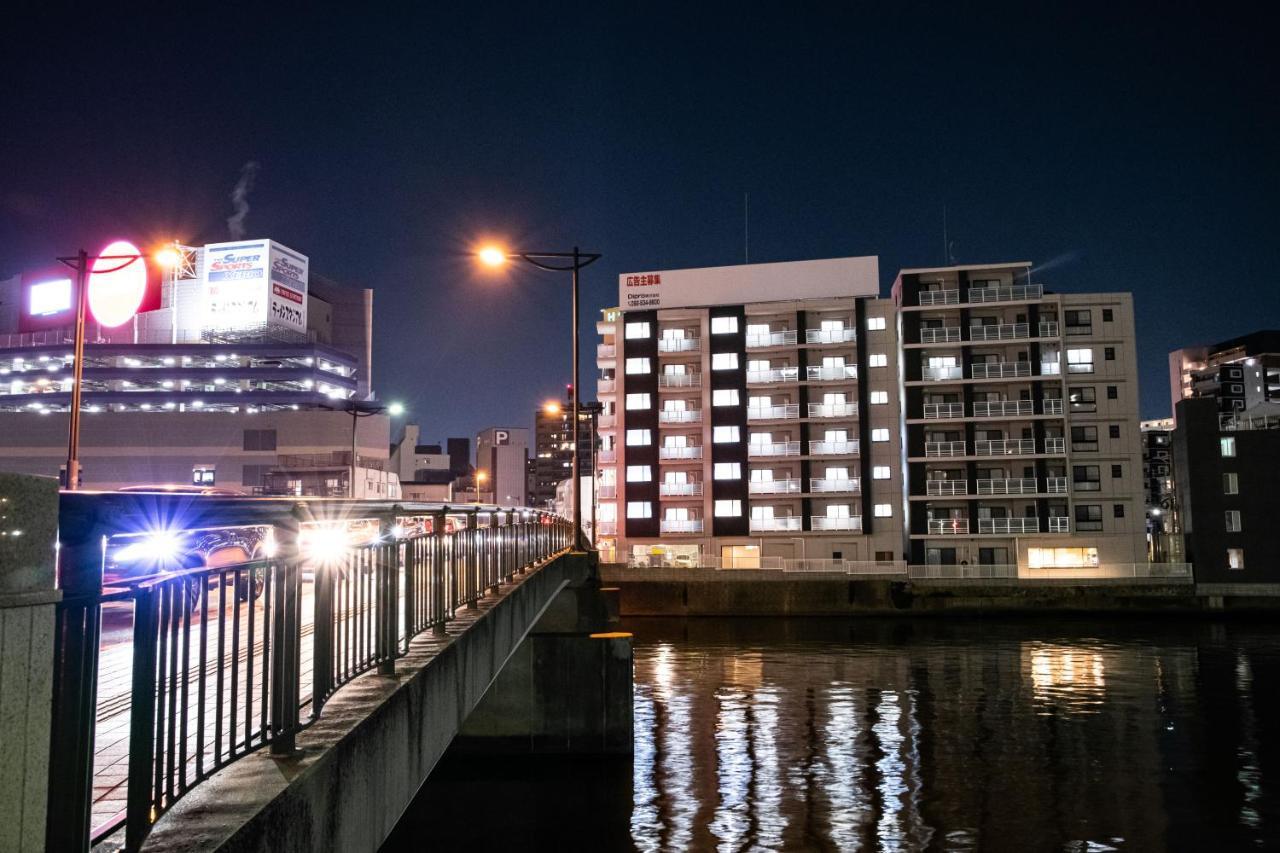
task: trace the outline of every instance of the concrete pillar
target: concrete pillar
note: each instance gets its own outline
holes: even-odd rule
[[[58,519],[58,484],[53,478],[0,473],[0,733],[0,850],[44,851],[45,845],[54,641],[55,606],[60,594],[54,587],[54,548]]]

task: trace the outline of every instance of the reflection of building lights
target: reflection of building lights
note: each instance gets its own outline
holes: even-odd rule
[[[1033,691],[1039,700],[1059,700],[1070,708],[1074,705],[1077,711],[1082,700],[1088,703],[1101,699],[1105,684],[1105,665],[1101,653],[1087,649],[1033,644],[1030,648],[1024,649],[1024,665],[1028,669]]]

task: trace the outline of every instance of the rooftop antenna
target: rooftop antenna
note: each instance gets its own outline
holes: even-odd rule
[[[943,210],[943,230],[944,252],[944,266],[955,265],[955,260],[953,252],[953,243],[949,240],[948,231],[948,225],[947,208],[944,203]]]
[[[744,264],[749,264],[749,193],[744,191]]]

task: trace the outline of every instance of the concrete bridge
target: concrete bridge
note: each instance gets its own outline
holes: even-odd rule
[[[570,552],[571,528],[562,518],[523,508],[294,499],[247,499],[177,495],[58,492],[52,480],[0,474],[0,712],[8,736],[1,746],[0,850],[377,850],[449,744],[462,735],[473,748],[508,751],[631,752],[631,661],[629,637],[609,631],[610,614],[593,553]]]

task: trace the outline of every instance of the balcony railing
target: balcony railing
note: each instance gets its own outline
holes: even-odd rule
[[[840,329],[806,329],[806,342],[810,344],[834,344],[852,342],[856,340],[856,330],[852,328],[844,328]]]
[[[859,453],[859,440],[817,440],[809,442],[809,454],[814,455],[850,455]]]
[[[696,460],[702,458],[703,451],[703,447],[699,446],[667,447],[659,447],[659,460]]]
[[[811,516],[811,529],[815,531],[853,531],[862,529],[862,516],[837,517],[833,516]]]
[[[615,392],[616,388],[616,380],[601,378],[597,380],[597,389],[599,394],[610,394]]]
[[[604,484],[597,484],[597,498],[607,500],[615,499],[617,495],[617,488],[616,483]]]
[[[811,478],[809,491],[813,493],[856,493],[860,491],[860,478],[841,478],[837,479],[825,478]]]
[[[1068,490],[1068,479],[1064,476],[1051,476],[1046,478],[1046,492],[1052,494],[1065,494]]]
[[[617,453],[615,449],[602,449],[597,451],[597,460],[602,463],[613,463],[617,461]]]
[[[838,381],[856,379],[858,374],[856,365],[841,365],[837,366],[807,366],[806,374],[808,381]]]
[[[1042,401],[1042,406],[1043,414],[1048,415],[1063,415],[1063,400],[1059,398],[1047,398]]]
[[[600,414],[597,419],[597,424],[598,428],[604,430],[614,428],[617,422],[617,418],[615,414]]]
[[[781,404],[769,406],[749,406],[747,410],[748,420],[799,419],[799,404]]]
[[[1030,400],[1018,400],[1014,401],[981,401],[972,403],[974,417],[1008,417],[1034,414],[1034,403]]]
[[[794,494],[802,491],[802,480],[795,478],[785,478],[783,479],[761,480],[753,480],[749,482],[749,494]]]
[[[1050,437],[1045,439],[1044,444],[1044,452],[1047,454],[1065,454],[1065,438],[1061,437]]]
[[[927,441],[925,444],[925,457],[945,457],[966,456],[966,446],[964,441]]]
[[[1018,285],[1017,286],[969,289],[967,300],[971,303],[979,303],[1013,301],[1024,301],[1043,298],[1043,285]]]
[[[759,334],[748,334],[745,339],[745,347],[750,349],[786,346],[794,346],[797,342],[797,332],[793,330],[781,330],[774,332]]]
[[[834,418],[853,417],[858,414],[858,403],[810,403],[808,407],[808,414],[810,418]]]
[[[660,532],[665,534],[672,533],[699,533],[703,532],[703,519],[660,519]]]
[[[926,495],[931,496],[952,496],[968,494],[968,481],[963,479],[953,480],[926,480]]]
[[[802,516],[778,516],[763,518],[751,517],[749,526],[750,532],[768,532],[797,531],[802,528]]]
[[[617,524],[616,520],[599,520],[595,526],[595,534],[602,536],[612,536],[617,535]]]
[[[974,442],[974,455],[981,456],[1022,455],[1030,455],[1035,453],[1035,443],[1033,439],[1004,439],[1000,440],[978,440]]]
[[[925,327],[920,329],[920,338],[922,343],[960,342],[961,338],[961,331],[960,327]]]
[[[612,344],[599,344],[597,347],[597,359],[612,359],[616,358],[616,345]]]
[[[683,338],[658,338],[658,352],[663,353],[694,352],[699,350],[701,346],[701,339],[697,337],[687,337]]]
[[[1040,532],[1039,521],[1036,517],[1007,517],[1005,518],[978,518],[978,533],[983,534],[1009,534],[1032,533]]]
[[[670,410],[659,410],[658,417],[660,423],[699,423],[702,419],[702,409]]]
[[[969,533],[969,520],[965,518],[951,518],[947,519],[928,519],[927,531],[929,535],[964,535]]]
[[[922,378],[926,380],[939,381],[958,380],[963,378],[963,368],[958,365],[949,365],[945,366],[929,366],[922,368]]]
[[[1039,325],[1039,337],[1059,337],[1059,324],[1055,321],[1042,321]]]
[[[783,367],[760,370],[748,370],[746,374],[746,382],[760,384],[792,382],[798,381],[799,373],[798,367],[792,366]]]
[[[701,373],[693,372],[695,373],[664,373],[659,375],[658,380],[658,384],[660,388],[683,388],[700,387],[702,378]]]
[[[799,456],[801,445],[800,441],[785,441],[781,442],[753,443],[748,444],[748,456]]]
[[[971,377],[975,379],[996,378],[1030,377],[1031,373],[1031,362],[995,362],[993,363],[976,363],[971,366]]]
[[[951,403],[927,403],[923,404],[923,417],[926,419],[945,419],[962,418],[964,415],[964,408],[963,403],[955,402]]]
[[[1050,516],[1048,520],[1048,531],[1055,533],[1070,533],[1070,521],[1069,517],[1063,516]]]
[[[977,479],[976,486],[978,495],[1009,495],[1034,494],[1038,492],[1037,482],[1035,478],[1007,478],[1005,479]]]
[[[1022,339],[1030,337],[1030,326],[1026,323],[975,325],[970,327],[970,340],[979,341]]]
[[[683,483],[675,482],[663,482],[659,484],[659,492],[660,496],[672,497],[699,496],[703,494],[703,483],[699,482],[687,482]]]
[[[935,290],[922,290],[919,294],[919,305],[923,306],[930,305],[957,304],[960,302],[960,294],[958,289],[939,289]]]

